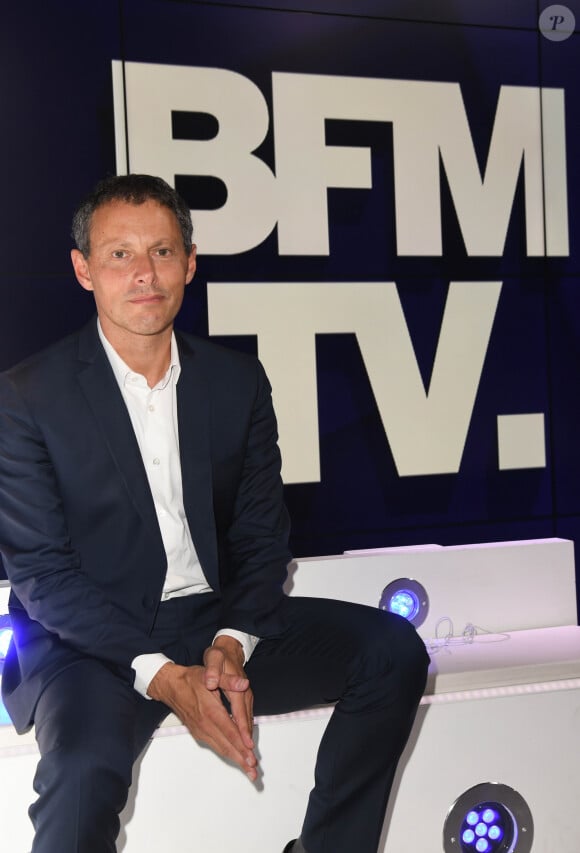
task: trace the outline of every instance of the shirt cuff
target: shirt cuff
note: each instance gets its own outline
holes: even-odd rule
[[[149,685],[159,670],[167,663],[173,661],[161,653],[151,653],[137,656],[132,662],[131,666],[135,672],[134,685],[135,690],[147,699],[151,699],[147,692]]]
[[[234,629],[225,628],[219,630],[214,637],[214,642],[217,637],[224,635],[229,636],[237,640],[241,644],[244,655],[244,664],[247,663],[256,647],[259,642],[260,638]]]

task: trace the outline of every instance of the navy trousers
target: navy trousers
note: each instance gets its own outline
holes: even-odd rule
[[[324,599],[288,598],[284,604],[288,628],[281,636],[261,641],[245,668],[254,692],[254,710],[257,715],[288,712],[319,704],[337,703],[319,747],[314,784],[300,836],[308,853],[376,853],[389,794],[397,764],[409,734],[426,679],[428,656],[413,626],[400,617],[372,608]],[[134,762],[169,709],[163,704],[141,698],[130,685],[97,659],[88,658],[61,672],[45,689],[35,714],[35,730],[41,756],[33,785],[39,797],[29,810],[36,831],[32,853],[112,853],[120,827],[118,816],[126,803]],[[161,646],[174,661],[186,665],[199,663],[215,632],[219,602],[213,594],[174,600],[161,605],[154,632]]]

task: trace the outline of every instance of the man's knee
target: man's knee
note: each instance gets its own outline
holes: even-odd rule
[[[424,689],[430,660],[423,642],[413,625],[405,618],[391,613],[380,611],[380,616],[384,629],[380,634],[382,642],[382,648],[386,669],[393,673],[399,674],[399,680],[401,687],[410,692],[421,695]]]

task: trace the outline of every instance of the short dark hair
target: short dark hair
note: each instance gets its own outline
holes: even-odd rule
[[[109,202],[118,201],[139,205],[149,200],[153,200],[167,208],[175,215],[181,231],[184,247],[187,255],[191,254],[193,230],[189,206],[176,191],[163,178],[142,174],[131,174],[118,176],[109,176],[99,182],[93,190],[80,204],[74,214],[72,222],[72,236],[77,247],[86,258],[90,254],[90,230],[92,217],[97,208]]]

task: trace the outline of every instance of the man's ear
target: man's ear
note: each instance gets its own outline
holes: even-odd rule
[[[189,284],[193,278],[195,274],[196,268],[196,256],[197,248],[195,244],[192,244],[192,248],[190,254],[188,258],[188,263],[185,284]]]
[[[81,286],[86,290],[92,291],[93,287],[88,265],[87,260],[80,250],[76,249],[71,249],[71,260],[76,277]]]

